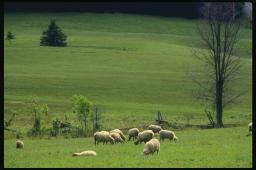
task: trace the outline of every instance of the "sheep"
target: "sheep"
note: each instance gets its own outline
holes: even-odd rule
[[[98,144],[99,142],[103,142],[103,146],[105,143],[111,142],[109,143],[114,144],[114,140],[115,141],[110,135],[109,132],[105,131],[102,131],[94,133],[94,141],[96,146],[96,142]]]
[[[112,132],[116,132],[120,134],[120,135],[124,142],[126,139],[126,138],[121,130],[117,129],[113,129],[115,130],[111,130],[110,133]]]
[[[251,121],[248,125],[249,133],[252,132],[252,123]]]
[[[154,134],[152,130],[145,130],[141,132],[140,132],[137,137],[137,140],[133,143],[136,145],[142,142],[146,143],[147,142],[153,138]]]
[[[134,139],[132,140],[136,139],[139,133],[139,130],[137,128],[133,128],[128,130],[129,140],[129,142],[132,137]]]
[[[165,130],[161,130],[159,133],[160,137],[160,141],[161,141],[163,140],[163,142],[165,138],[169,139],[170,141],[173,140],[176,142],[178,139],[178,138],[173,131]]]
[[[16,142],[16,148],[19,149],[20,149],[24,147],[24,142],[18,139]]]
[[[150,125],[149,124],[148,129],[153,131],[155,133],[159,133],[160,130],[162,130],[161,126],[155,125]]]
[[[124,142],[119,133],[115,132],[110,132],[110,136],[115,140],[115,143],[124,143]]]
[[[160,141],[159,143],[158,139],[154,138],[155,139],[152,139],[149,141],[144,145],[143,154],[145,155],[152,154],[153,156],[154,152],[157,152],[157,155],[160,149]]]
[[[97,153],[96,152],[91,150],[86,150],[88,151],[84,151],[79,153],[73,153],[72,156],[97,156]]]

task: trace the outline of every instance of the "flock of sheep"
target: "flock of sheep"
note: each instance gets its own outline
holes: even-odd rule
[[[155,125],[150,125],[147,130],[142,131],[140,132],[138,128],[133,128],[128,130],[129,142],[131,139],[135,140],[134,144],[137,145],[143,142],[145,143],[143,151],[144,156],[145,155],[151,154],[153,155],[156,151],[158,155],[158,153],[160,149],[160,143],[158,139],[157,139],[153,137],[159,134],[160,138],[160,142],[166,139],[177,141],[179,139],[178,138],[173,131],[165,130],[162,129],[161,126]],[[124,143],[126,139],[126,138],[122,131],[118,129],[114,129],[109,132],[107,131],[101,131],[94,133],[94,144],[97,145],[100,143],[103,143],[103,145],[109,143],[113,144],[118,143]],[[75,153],[75,156],[80,155],[87,156],[96,156],[96,151],[94,155],[92,155],[90,150],[90,152],[88,152],[88,155],[86,153],[82,154],[79,154]]]
[[[160,143],[158,139],[154,138],[155,137],[159,135],[160,139],[160,141],[164,141],[164,139],[169,139],[171,142],[172,140],[176,142],[178,138],[173,131],[165,130],[162,129],[161,126],[155,125],[150,125],[147,130],[142,131],[140,132],[138,128],[133,128],[128,130],[129,142],[131,139],[135,140],[134,144],[137,145],[143,142],[145,143],[143,151],[143,154],[146,155],[152,154],[153,155],[156,151],[158,155],[158,153],[160,149]],[[109,143],[113,144],[118,143],[124,143],[126,139],[126,138],[122,131],[118,129],[114,129],[109,132],[107,131],[102,131],[94,133],[94,144],[97,145],[100,143],[103,143],[103,145]],[[96,156],[97,154],[96,152],[91,150],[87,150],[79,153],[73,153],[72,156]],[[18,139],[16,142],[16,148],[23,148],[24,146],[24,142]],[[249,133],[252,132],[252,122],[248,124]]]

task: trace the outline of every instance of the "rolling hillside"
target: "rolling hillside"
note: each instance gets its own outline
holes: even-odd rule
[[[37,96],[41,103],[48,104],[51,119],[55,118],[64,119],[65,114],[71,122],[75,122],[75,116],[72,112],[70,99],[72,95],[77,94],[85,95],[89,99],[99,106],[102,118],[102,124],[104,128],[130,127],[153,122],[158,110],[162,111],[167,120],[178,123],[207,124],[208,120],[203,111],[203,107],[192,98],[191,90],[195,87],[191,80],[185,75],[186,68],[199,69],[198,61],[193,56],[191,51],[195,48],[201,48],[200,42],[195,31],[195,25],[201,21],[175,18],[170,18],[138,15],[118,14],[66,13],[5,13],[4,18],[4,34],[10,31],[17,37],[11,44],[7,41],[4,42],[4,117],[8,119],[13,111],[17,111],[17,116],[12,127],[24,130],[31,127],[32,111],[28,104],[29,99],[33,96]],[[241,124],[245,125],[251,120],[252,104],[252,30],[243,25],[240,35],[241,39],[236,47],[236,55],[241,58],[243,65],[239,81],[233,85],[237,91],[245,91],[237,104],[224,111],[224,123]],[[56,19],[57,23],[67,35],[68,46],[64,48],[48,47],[39,46],[40,37],[43,31],[47,29],[50,19]],[[49,125],[50,120],[45,126]]]

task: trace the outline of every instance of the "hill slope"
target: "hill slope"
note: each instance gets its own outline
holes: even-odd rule
[[[84,95],[100,107],[103,126],[108,128],[136,126],[140,124],[147,124],[154,120],[156,111],[161,110],[167,119],[174,122],[188,122],[194,124],[204,124],[208,122],[201,106],[192,98],[191,91],[194,85],[185,74],[186,67],[197,68],[199,64],[193,57],[191,52],[193,48],[200,48],[200,44],[195,31],[195,24],[199,21],[182,19],[135,15],[115,14],[67,13],[7,13],[4,17],[4,32],[11,31],[17,37],[11,44],[5,40],[4,49],[4,104],[5,118],[9,117],[12,111],[16,110],[18,114],[13,127],[31,128],[31,110],[27,103],[31,96],[38,96],[41,102],[49,105],[51,118],[57,117],[64,120],[65,113],[72,122],[75,116],[71,113],[71,106],[70,97],[75,94]],[[244,124],[251,120],[251,97],[252,77],[251,68],[251,29],[244,27],[241,30],[241,39],[236,49],[237,55],[242,58],[243,66],[239,82],[233,86],[239,91],[245,91],[245,95],[241,99],[238,104],[225,110],[224,123],[240,123]],[[38,46],[41,34],[47,27],[51,18],[56,18],[57,23],[68,36],[68,48],[45,47]]]

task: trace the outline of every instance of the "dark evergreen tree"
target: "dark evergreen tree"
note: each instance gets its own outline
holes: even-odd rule
[[[43,46],[65,46],[67,45],[66,41],[67,37],[60,29],[58,25],[56,25],[55,20],[51,20],[50,23],[49,27],[48,25],[48,30],[44,31],[42,35],[40,45]]]
[[[6,37],[6,41],[7,39],[11,44],[11,40],[16,38],[15,37],[11,32],[8,32]]]

